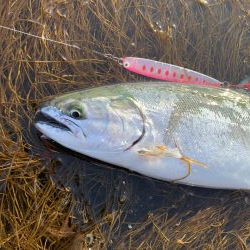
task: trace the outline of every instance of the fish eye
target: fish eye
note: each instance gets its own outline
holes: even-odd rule
[[[70,112],[70,116],[73,118],[77,119],[82,117],[82,114],[79,110],[75,109],[71,109]]]

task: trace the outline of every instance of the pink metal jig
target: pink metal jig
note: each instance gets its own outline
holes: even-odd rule
[[[170,81],[175,82],[187,84],[194,84],[206,86],[217,87],[222,87],[223,83],[213,78],[198,72],[191,70],[178,66],[166,63],[164,63],[148,59],[141,58],[135,57],[122,57],[122,63],[123,67],[128,70],[148,77],[166,81]]]

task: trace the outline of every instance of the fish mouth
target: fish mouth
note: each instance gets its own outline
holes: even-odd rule
[[[47,137],[50,139],[55,136],[56,133],[70,133],[76,139],[82,139],[86,138],[86,135],[78,124],[70,117],[64,114],[56,108],[51,106],[47,107],[44,107],[40,109],[36,112],[35,125],[35,126],[44,136],[42,137]]]
[[[55,118],[46,113],[41,110],[38,110],[36,114],[35,124],[41,123],[39,124],[45,124],[55,128],[58,128],[62,130],[72,132],[69,127],[66,126],[66,125],[59,121]]]

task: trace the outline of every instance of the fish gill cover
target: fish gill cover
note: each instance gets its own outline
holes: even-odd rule
[[[69,1],[65,0],[41,1],[10,1],[0,0],[0,24],[40,36],[76,45],[85,49],[84,53],[71,47],[56,44],[22,34],[0,29],[0,111],[0,197],[1,202],[0,215],[0,246],[4,249],[84,249],[88,247],[94,249],[132,249],[136,248],[151,249],[202,249],[206,248],[233,249],[245,248],[249,247],[250,227],[249,214],[250,196],[244,192],[214,190],[195,188],[156,181],[86,158],[52,145],[44,145],[40,142],[32,124],[37,106],[48,98],[73,90],[119,82],[137,81],[145,78],[125,72],[115,61],[109,60],[93,52],[94,50],[119,56],[127,55],[148,58],[187,67],[211,76],[222,81],[238,82],[249,72],[250,46],[249,42],[250,30],[250,4],[248,0],[234,1],[173,1]]]

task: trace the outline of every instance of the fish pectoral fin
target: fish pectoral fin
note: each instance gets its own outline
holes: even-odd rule
[[[164,152],[160,149],[156,147],[155,148],[149,149],[143,149],[138,151],[139,154],[143,156],[156,156],[154,157],[158,156],[160,157],[164,156]]]
[[[158,145],[148,149],[143,149],[138,151],[139,154],[145,156],[149,156],[168,157],[172,157],[180,159],[182,156],[178,148],[173,148],[173,149],[166,147],[168,146],[162,145]]]
[[[179,181],[184,179],[188,177],[191,173],[191,164],[199,165],[200,166],[206,169],[207,165],[203,163],[188,157],[183,155],[177,147],[175,148],[168,148],[167,146],[163,145],[159,145],[154,147],[153,147],[150,149],[143,149],[138,151],[139,154],[143,156],[163,157],[172,157],[180,160],[186,163],[187,173],[183,177],[173,180],[173,182]]]
[[[177,147],[175,148],[168,148],[167,146],[163,145],[158,145],[149,149],[143,149],[138,151],[139,154],[145,156],[171,157],[182,160],[183,161],[189,165],[193,164],[198,165],[205,168],[207,167],[207,165],[203,163],[189,157],[182,155],[180,151]]]

